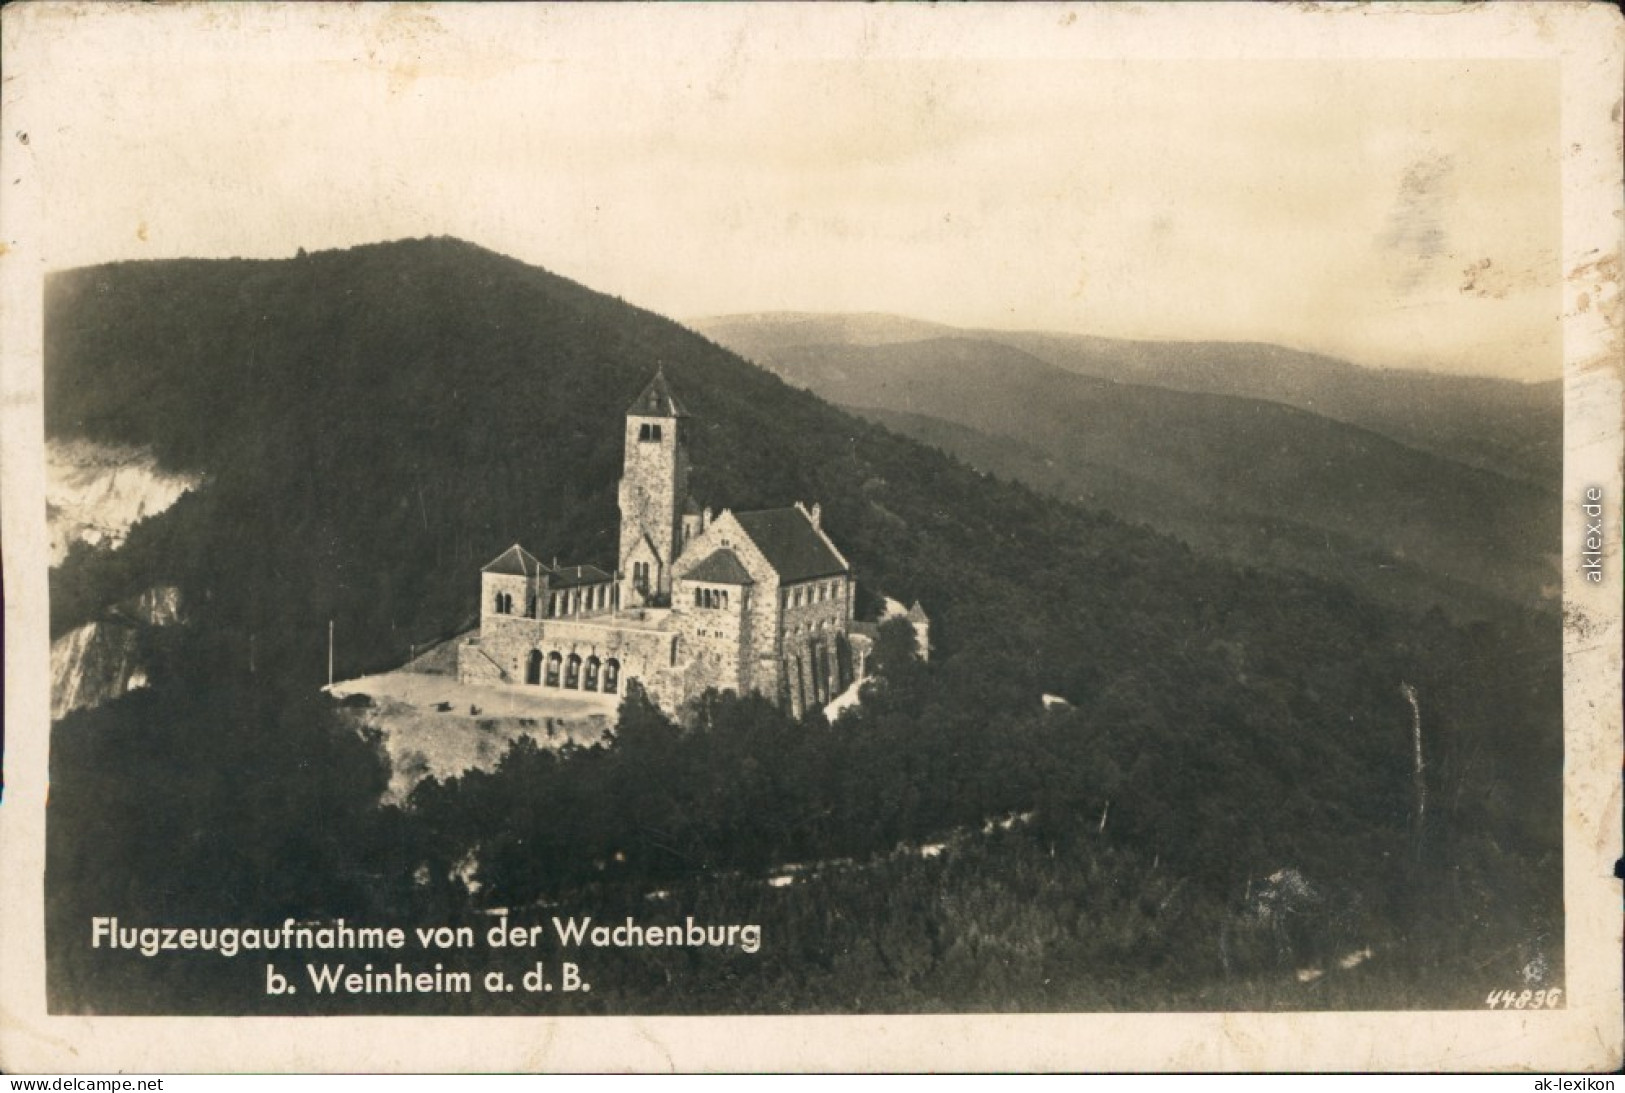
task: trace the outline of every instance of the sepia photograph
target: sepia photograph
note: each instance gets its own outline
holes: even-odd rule
[[[1621,1065],[1620,818],[1620,16],[1611,5],[1172,5],[182,5],[40,4],[4,12],[2,352],[6,688],[0,1062],[8,1070],[1612,1069]]]

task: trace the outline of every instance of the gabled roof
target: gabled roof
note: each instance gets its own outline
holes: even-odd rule
[[[639,546],[645,548],[650,557],[664,566],[665,561],[661,553],[647,531],[643,531],[638,537],[632,549],[623,555],[622,562],[637,552]]]
[[[553,570],[550,576],[549,588],[569,588],[584,585],[602,583],[612,579],[610,574],[596,567],[588,565],[567,567],[560,567]]]
[[[544,571],[545,567],[533,556],[516,543],[501,555],[483,567],[482,572],[487,573],[533,577]]]
[[[682,579],[707,583],[737,585],[751,585],[755,583],[733,550],[723,548],[712,552],[684,575]]]
[[[782,582],[788,583],[849,572],[848,566],[831,548],[805,511],[797,507],[733,513],[740,526],[773,567]]]
[[[689,416],[686,411],[673,395],[663,373],[663,369],[657,368],[657,373],[627,411],[629,416],[682,418]]]

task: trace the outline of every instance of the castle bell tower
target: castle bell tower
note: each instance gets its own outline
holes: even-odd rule
[[[672,394],[662,369],[658,371],[626,413],[624,469],[619,488],[620,532],[620,602],[623,607],[669,603],[673,564],[681,548],[683,506],[689,497],[689,465],[682,423],[688,415]]]

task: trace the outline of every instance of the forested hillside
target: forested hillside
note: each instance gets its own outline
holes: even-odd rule
[[[424,240],[268,261],[135,262],[56,275],[46,304],[48,433],[149,447],[164,466],[205,476],[205,485],[133,530],[119,551],[75,550],[52,577],[52,631],[60,632],[157,583],[177,587],[189,621],[145,636],[152,687],[60,721],[53,732],[48,873],[53,1006],[104,1012],[290,1012],[291,1000],[265,998],[253,962],[224,975],[218,961],[114,959],[85,948],[89,914],[226,923],[331,915],[434,922],[547,900],[611,918],[628,907],[755,917],[767,937],[759,962],[659,952],[609,958],[593,995],[567,1004],[591,1012],[732,1012],[1482,1004],[1454,971],[1489,965],[1498,983],[1533,960],[1561,976],[1561,687],[1557,615],[1502,605],[1474,625],[1377,603],[1344,583],[1217,560],[1147,529],[1001,481],[795,389],[671,321],[456,240]],[[658,362],[690,411],[696,496],[737,509],[814,500],[867,594],[922,601],[933,616],[933,659],[918,665],[890,638],[877,692],[838,724],[794,723],[758,701],[712,696],[677,726],[629,694],[612,745],[553,754],[517,747],[498,771],[424,785],[404,809],[378,807],[383,757],[317,689],[325,679],[327,620],[334,620],[340,676],[400,663],[412,643],[454,633],[472,621],[479,566],[514,541],[568,559],[612,559],[623,412]],[[1378,954],[1336,985],[1308,991],[1294,973],[1366,946]],[[390,999],[385,1010],[522,1011],[523,999]],[[1418,830],[1408,683],[1419,694],[1429,807]],[[300,1008],[364,1011],[379,1000],[300,998]],[[782,889],[765,881],[793,863],[818,866]],[[1071,709],[1046,713],[1043,693],[1064,696]]]

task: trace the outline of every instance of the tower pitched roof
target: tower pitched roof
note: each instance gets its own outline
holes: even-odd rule
[[[533,577],[542,572],[545,568],[537,559],[516,543],[498,557],[483,567],[482,572],[497,574]]]
[[[718,584],[741,585],[751,585],[755,583],[735,553],[729,549],[723,548],[714,551],[683,575],[683,579]]]
[[[792,582],[849,572],[849,567],[815,526],[805,510],[793,507],[733,514],[739,525],[773,567],[783,582]]]
[[[687,412],[672,393],[668,382],[664,376],[662,368],[657,368],[656,374],[627,411],[630,416],[681,418],[689,416]]]

